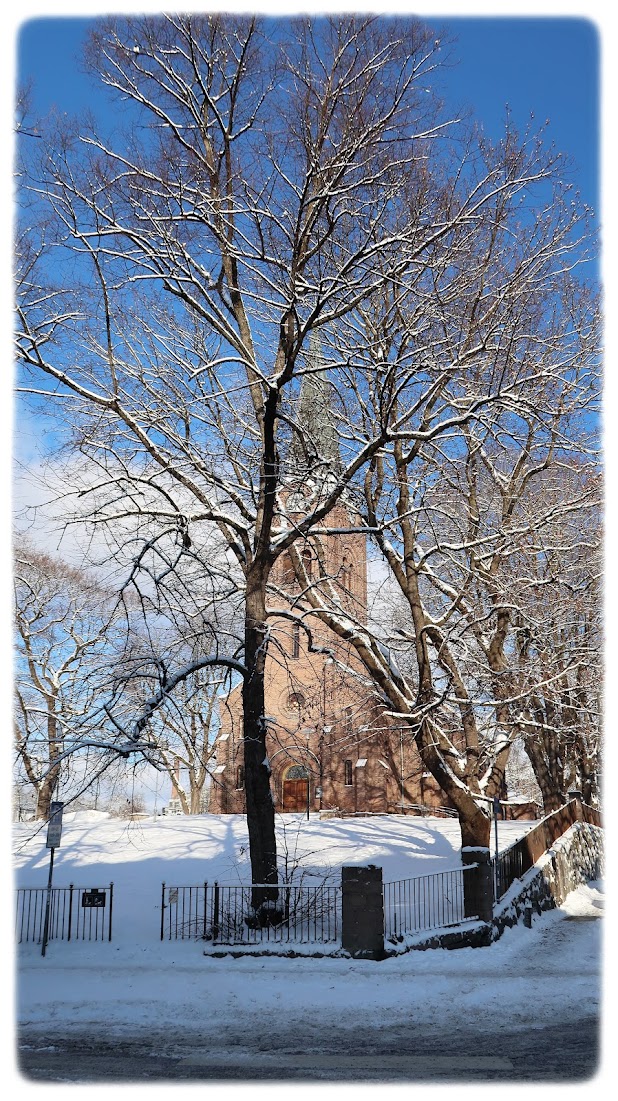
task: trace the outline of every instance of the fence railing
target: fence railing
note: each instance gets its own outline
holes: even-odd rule
[[[219,944],[236,945],[259,943],[266,941],[292,943],[330,943],[339,941],[341,924],[341,887],[328,885],[302,886],[280,885],[276,899],[272,901],[265,920],[258,921],[251,904],[252,892],[256,887],[265,886],[272,892],[272,885],[226,885],[206,882],[198,886],[169,886],[162,883],[160,940],[199,939]]]
[[[77,887],[72,884],[67,887],[55,887],[51,888],[48,940],[85,940],[94,941],[105,940],[112,941],[113,883],[105,888],[95,888]],[[48,890],[43,888],[17,888],[16,923],[15,930],[18,943],[30,942],[42,943]]]
[[[435,806],[427,804],[396,801],[391,801],[389,804],[389,809],[393,814],[402,812],[408,810],[414,811],[416,815],[425,816],[455,818],[457,817],[457,810],[446,806]]]
[[[406,934],[447,927],[479,916],[471,911],[470,900],[472,882],[470,878],[477,866],[468,865],[456,869],[385,883],[383,888],[384,896],[384,923],[386,940],[396,941]]]
[[[513,882],[529,870],[552,845],[562,835],[577,821],[582,820],[591,824],[601,826],[601,819],[598,811],[576,800],[572,800],[548,815],[510,847],[497,855],[493,860],[494,868],[495,901],[501,899]]]

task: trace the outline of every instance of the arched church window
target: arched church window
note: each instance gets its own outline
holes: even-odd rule
[[[282,559],[281,572],[283,586],[287,589],[293,589],[297,584],[297,579],[292,560],[289,554],[285,554]]]
[[[303,566],[307,576],[308,580],[312,581],[313,575],[313,556],[310,548],[306,547],[302,552],[302,556]]]
[[[297,622],[293,625],[292,648],[292,657],[296,659],[300,656],[300,626]]]
[[[236,789],[239,790],[244,788],[244,776],[245,772],[244,767],[245,766],[239,765],[236,772]]]
[[[296,764],[291,766],[286,770],[285,779],[289,780],[306,779],[310,779],[310,772],[306,766],[300,764]]]
[[[339,573],[341,586],[350,594],[352,594],[354,583],[354,562],[349,552],[346,549],[343,554],[341,565]]]

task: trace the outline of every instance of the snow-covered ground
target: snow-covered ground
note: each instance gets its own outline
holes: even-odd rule
[[[473,1025],[499,1016],[508,1029],[528,1029],[559,1018],[567,1006],[594,1016],[600,1002],[600,921],[564,919],[599,917],[604,897],[601,883],[579,887],[559,909],[534,918],[532,930],[516,926],[489,948],[417,951],[377,963],[339,958],[205,957],[200,942],[159,942],[160,882],[183,885],[215,879],[229,883],[248,880],[246,827],[241,817],[168,818],[128,825],[90,812],[66,815],[61,847],[56,854],[54,883],[98,887],[114,882],[114,936],[112,942],[52,943],[44,959],[37,945],[21,945],[17,956],[16,995],[18,1022],[29,1036],[94,1032],[104,1027],[106,1037],[164,1035],[168,1049],[216,1022],[217,1042],[222,1049],[239,1044],[252,1022],[267,1022],[272,1014],[293,1024],[300,1037],[316,1037],[316,1029],[353,1028],[361,1008],[365,1027],[392,1019],[422,1020],[423,1027]],[[386,880],[458,866],[458,824],[447,819],[377,818],[318,821],[290,815],[279,827],[280,850],[315,872],[331,871],[335,879],[342,862],[382,864]],[[16,881],[23,886],[45,885],[49,861],[43,829],[36,837],[30,824],[16,827],[15,850]],[[505,847],[530,826],[525,823],[500,823],[500,847]]]
[[[152,889],[157,902],[161,883],[188,885],[216,880],[226,884],[250,883],[247,823],[243,815],[158,817],[135,822],[113,819],[101,811],[65,812],[61,845],[55,854],[54,885],[63,886],[72,883],[83,885],[114,882],[119,904],[126,885],[135,902],[146,905]],[[459,866],[460,833],[457,819],[386,816],[320,820],[317,815],[288,814],[277,816],[277,842],[281,874],[298,864],[308,883],[327,876],[339,884],[341,864],[376,864],[382,867],[385,881],[427,874]],[[50,853],[45,847],[47,824],[24,823],[14,826],[14,863],[18,886],[46,886]],[[499,849],[507,848],[534,824],[529,822],[499,822]]]

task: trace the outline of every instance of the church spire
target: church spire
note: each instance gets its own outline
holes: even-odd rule
[[[338,472],[342,466],[337,435],[334,425],[329,391],[319,337],[314,330],[310,337],[309,351],[306,357],[306,371],[302,380],[297,409],[297,429],[293,431],[289,454],[290,475],[295,481],[313,476],[322,481],[330,474]]]

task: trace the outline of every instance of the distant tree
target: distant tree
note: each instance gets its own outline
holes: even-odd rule
[[[542,795],[545,814],[565,803],[569,790],[580,789],[586,804],[598,804],[600,793],[602,722],[602,581],[600,509],[601,489],[598,478],[569,478],[564,485],[564,474],[558,482],[569,508],[556,509],[557,486],[553,488],[554,515],[549,533],[529,549],[526,558],[527,587],[520,600],[516,637],[516,648],[519,676],[518,723],[522,741]]]
[[[218,712],[219,694],[224,686],[226,678],[224,673],[213,673],[206,670],[188,676],[179,686],[172,697],[162,704],[149,728],[149,735],[157,744],[150,756],[166,773],[175,789],[183,814],[198,814],[202,812],[209,779],[212,773],[215,753],[214,739],[218,725]]]
[[[32,790],[36,796],[35,817],[46,818],[61,774],[67,789],[87,785],[91,777],[84,776],[77,756],[74,761],[64,752],[69,745],[79,741],[78,729],[90,729],[89,719],[100,683],[101,669],[109,664],[109,628],[114,603],[96,579],[59,558],[42,552],[20,540],[15,549],[14,570],[16,659],[14,686],[15,694],[14,725],[18,783]]]
[[[134,815],[142,814],[146,813],[146,804],[143,796],[131,790],[130,786],[116,791],[109,805],[109,812],[112,818],[129,819]]]

